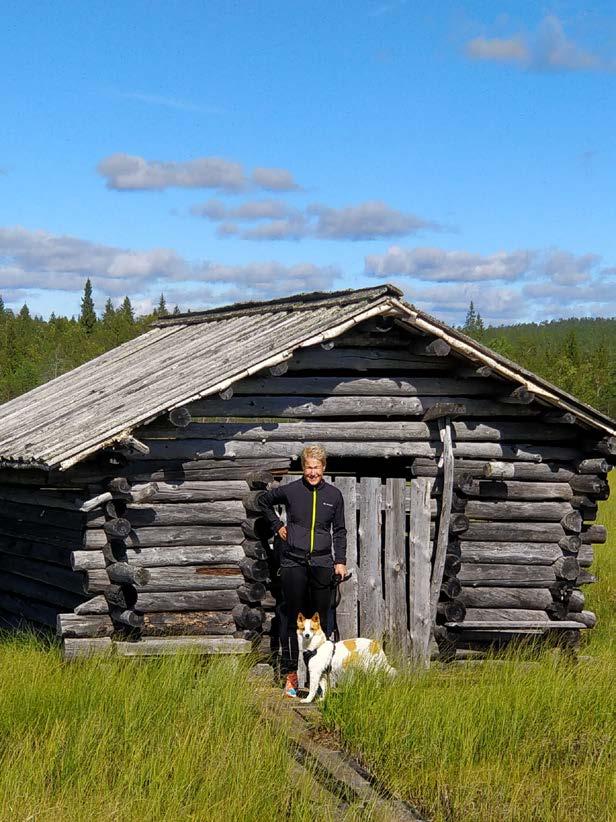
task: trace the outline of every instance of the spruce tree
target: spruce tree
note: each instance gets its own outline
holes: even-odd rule
[[[134,324],[134,315],[132,305],[130,300],[128,296],[125,296],[121,306],[118,313],[123,317],[121,318],[131,325]]]
[[[91,334],[95,327],[97,320],[92,297],[92,288],[91,281],[88,277],[85,284],[84,291],[81,303],[81,312],[79,318],[79,322],[87,334]]]
[[[176,304],[174,307],[173,311],[173,315],[176,316],[180,314],[181,312],[179,306]]]
[[[102,320],[103,324],[107,327],[111,325],[115,316],[115,310],[112,302],[110,298],[108,298],[105,304]]]
[[[476,329],[477,316],[475,310],[473,301],[471,300],[466,316],[462,331],[467,334],[472,334]]]
[[[167,307],[165,298],[163,293],[161,293],[158,305],[154,313],[159,317],[165,317],[169,315]]]

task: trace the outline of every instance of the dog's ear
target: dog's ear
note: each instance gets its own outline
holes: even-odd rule
[[[311,622],[316,625],[320,625],[320,619],[319,614],[320,613],[316,612],[311,619]]]
[[[297,625],[300,626],[301,624],[302,628],[305,622],[305,618],[304,615],[300,612],[299,611],[297,618]]]

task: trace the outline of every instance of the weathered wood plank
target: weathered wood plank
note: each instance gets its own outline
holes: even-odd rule
[[[360,417],[371,416],[420,416],[439,402],[456,401],[453,397],[418,397],[396,396],[363,397],[327,396],[319,398],[302,395],[292,397],[279,396],[235,397],[227,403],[212,397],[195,403],[194,414],[200,417],[275,417],[302,418],[352,416]],[[490,400],[469,399],[464,400],[464,416],[490,417],[495,416],[535,416],[540,412],[531,406],[509,405]]]
[[[430,598],[431,623],[435,624],[437,608],[443,577],[447,547],[449,540],[454,474],[454,455],[453,451],[450,421],[447,417],[441,428],[441,435],[443,443],[443,487],[433,566],[431,575]]]
[[[285,377],[276,379],[259,377],[248,378],[239,382],[235,389],[235,394],[251,396],[261,395],[312,396],[376,396],[383,395],[391,396],[442,395],[461,396],[486,395],[486,380],[476,379],[460,379],[444,377],[366,377],[306,376],[304,377]]]
[[[337,371],[353,371],[366,372],[386,369],[412,371],[427,369],[450,370],[457,362],[440,357],[414,355],[402,349],[373,349],[349,348],[341,346],[329,351],[317,348],[302,349],[295,352],[289,364],[289,372],[314,370],[318,372]]]
[[[410,637],[407,626],[406,560],[405,553],[405,525],[406,521],[405,504],[406,483],[404,478],[388,478],[384,488],[386,497],[385,512],[385,534],[384,561],[386,630],[395,647],[406,655],[410,649]]]
[[[38,580],[3,571],[1,585],[3,590],[9,593],[17,594],[27,600],[37,600],[52,606],[57,610],[71,611],[83,601],[87,596],[84,590],[77,592],[64,590]]]
[[[241,543],[244,537],[241,528],[225,526],[185,526],[145,528],[136,529],[129,534],[125,541],[126,547],[144,547],[213,545],[218,544],[231,545]],[[86,549],[100,548],[105,546],[107,542],[106,536],[102,530],[93,529],[87,531],[85,537],[85,545]]]
[[[532,464],[524,462],[509,462],[491,461],[485,467],[484,474],[485,478],[527,480],[537,482],[569,482],[575,474],[571,469],[552,463],[545,462],[540,464]]]
[[[498,623],[502,622],[516,625],[520,625],[527,622],[534,623],[545,623],[550,622],[550,618],[544,610],[492,608],[469,608],[466,612],[464,622],[483,623]]]
[[[240,500],[235,501],[220,501],[214,502],[192,503],[131,505],[127,507],[123,516],[133,528],[139,528],[159,526],[184,525],[194,526],[216,524],[229,525],[240,524],[245,517],[245,510]],[[104,520],[103,516],[92,519],[88,523],[88,528],[100,527]]]
[[[166,502],[170,503],[193,502],[212,502],[228,500],[240,500],[249,489],[248,483],[243,480],[217,481],[195,481],[187,480],[173,483],[158,482],[158,489],[152,498],[152,502]],[[132,486],[132,491],[140,491],[146,487],[146,483],[137,483]]]
[[[114,643],[110,637],[104,638],[67,638],[63,640],[63,657],[65,661],[71,661],[77,659],[83,659],[95,656],[102,656],[114,654]]]
[[[495,521],[517,521],[560,522],[564,516],[573,512],[572,506],[567,502],[553,502],[533,501],[529,502],[501,500],[494,502],[470,500],[466,503],[465,512],[469,519]]]
[[[539,500],[560,500],[571,501],[573,497],[573,491],[568,482],[539,482],[506,480],[470,479],[458,483],[458,488],[465,496],[486,499],[495,499],[515,501],[522,500],[534,501]]]
[[[65,638],[83,638],[110,637],[114,633],[115,628],[111,618],[105,615],[80,615],[72,613],[73,614],[57,614],[56,632],[58,637]]]
[[[464,587],[460,595],[460,600],[464,603],[468,610],[474,608],[492,608],[544,610],[551,607],[554,601],[551,590],[547,588],[531,588],[497,587],[484,586],[479,588]]]
[[[214,611],[231,611],[240,601],[236,590],[215,590],[205,591],[158,592],[139,592],[134,608],[136,612],[145,613],[149,612]]]
[[[554,569],[550,566],[497,565],[485,564],[463,563],[459,573],[458,578],[464,587],[524,587],[545,588],[555,584],[557,578]]]
[[[174,567],[169,566],[161,568],[148,568],[149,580],[144,584],[139,584],[136,580],[135,585],[136,591],[153,592],[196,591],[235,590],[244,583],[244,578],[238,568],[227,568],[203,566],[192,566]],[[90,590],[103,590],[108,580],[106,570],[94,570],[88,571],[88,582]]]
[[[127,548],[125,553],[127,561],[133,565],[147,568],[164,566],[231,565],[238,563],[244,556],[244,551],[241,545],[229,545],[201,546],[170,546],[143,548],[137,549]],[[86,551],[74,552],[70,555],[73,569],[82,571],[105,568],[106,562],[102,552],[90,550]]]
[[[68,591],[85,596],[86,592],[84,575],[64,568],[41,561],[33,560],[23,557],[0,553],[0,571],[4,573],[12,573]]]
[[[565,537],[565,531],[559,523],[542,523],[528,522],[524,523],[502,522],[485,522],[475,521],[470,523],[468,528],[465,532],[460,534],[460,539],[465,541],[496,542],[557,542]]]
[[[236,630],[235,622],[231,614],[223,611],[203,611],[189,612],[183,611],[175,613],[171,612],[149,613],[143,615],[143,625],[141,629],[142,636],[168,636],[217,635],[230,635]]]
[[[356,478],[340,476],[335,478],[334,484],[340,491],[343,497],[345,514],[345,524],[347,532],[347,570],[352,574],[351,578],[342,584],[340,588],[340,602],[336,610],[336,616],[338,628],[341,638],[351,638],[359,635],[358,618],[358,568],[356,500]]]
[[[5,591],[0,591],[0,609],[4,611],[26,620],[50,627],[55,627],[57,609],[47,604],[24,598]]]
[[[377,477],[363,477],[360,481],[363,502],[360,512],[359,537],[359,565],[360,569],[359,590],[360,613],[359,628],[362,635],[374,638],[382,638],[385,628],[381,560],[381,510],[380,505],[381,479]]]
[[[431,609],[431,561],[432,547],[430,537],[430,504],[431,482],[424,478],[418,478],[411,483],[411,506],[409,528],[409,560],[408,564],[409,586],[409,606],[410,630],[412,657],[416,665],[426,668],[429,664],[429,648],[432,622]]]
[[[461,558],[463,562],[468,563],[492,564],[551,565],[563,555],[560,546],[556,543],[517,543],[501,542],[497,543],[468,541],[462,543]]]
[[[145,638],[135,642],[114,642],[115,652],[120,656],[161,656],[171,654],[197,654],[201,655],[240,654],[251,653],[252,645],[250,641],[237,638],[222,636],[209,637],[193,636],[177,636],[175,637],[153,638]]]

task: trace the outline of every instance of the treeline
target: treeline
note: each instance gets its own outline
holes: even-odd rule
[[[108,299],[101,317],[96,314],[89,279],[85,285],[79,318],[51,315],[48,321],[39,316],[33,316],[26,303],[17,314],[6,308],[0,295],[0,403],[5,402],[143,333],[155,318],[169,314],[163,294],[155,313],[136,318],[130,299],[126,297],[117,309]]]
[[[536,323],[526,323],[507,326],[485,327],[480,315],[471,302],[462,331],[497,352],[549,381],[611,417],[616,417],[616,318],[573,318]]]
[[[116,309],[109,299],[101,315],[97,315],[92,298],[92,289],[89,279],[85,285],[79,316],[70,318],[51,315],[48,321],[32,315],[25,304],[17,314],[6,308],[0,295],[0,402],[4,402],[77,366],[146,331],[154,319],[169,314],[164,295],[153,314],[136,317],[129,297]],[[472,302],[461,330],[496,351],[541,376],[612,417],[616,417],[616,319],[571,319],[532,324],[493,327],[485,326]],[[180,313],[176,305],[172,313]]]

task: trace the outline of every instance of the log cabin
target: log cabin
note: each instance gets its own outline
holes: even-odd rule
[[[0,622],[6,627],[30,624],[58,631],[67,659],[107,651],[127,655],[194,651],[200,653],[276,652],[279,636],[276,554],[257,502],[262,490],[300,475],[299,455],[305,443],[322,443],[328,452],[327,478],[344,494],[351,580],[343,584],[336,613],[340,635],[384,637],[403,652],[425,661],[431,633],[447,659],[459,648],[483,648],[528,635],[574,643],[596,620],[585,606],[583,588],[592,582],[593,544],[606,542],[605,528],[594,523],[598,501],[608,496],[607,474],[616,457],[616,423],[584,403],[404,301],[398,288],[387,285],[366,289],[300,295],[265,302],[239,304],[158,319],[148,332],[0,407]]]

